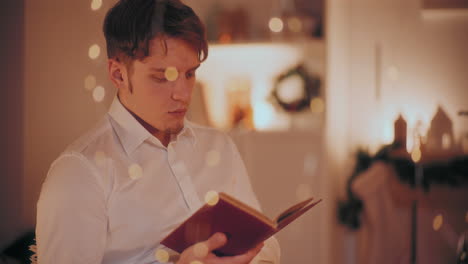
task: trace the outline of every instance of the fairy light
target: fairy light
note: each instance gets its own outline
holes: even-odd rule
[[[310,108],[313,113],[323,113],[324,111],[325,106],[324,102],[322,98],[316,97],[317,98],[313,98],[310,103]]]
[[[89,91],[93,90],[96,86],[96,79],[94,75],[89,75],[85,78],[84,83],[85,89]]]
[[[208,205],[213,206],[217,204],[219,200],[219,196],[217,192],[215,191],[210,191],[206,193],[205,197],[205,201]]]
[[[436,232],[437,231],[442,227],[443,223],[443,216],[440,214],[436,216],[433,221],[433,228]]]
[[[293,32],[298,33],[302,31],[302,24],[301,20],[296,17],[292,17],[290,18],[289,18],[287,23],[288,25],[289,30]]]
[[[179,75],[177,68],[173,67],[167,67],[165,71],[165,78],[169,81],[175,81],[178,77],[178,73]]]
[[[155,253],[155,259],[161,263],[167,263],[169,260],[169,254],[166,250],[162,249],[157,249]]]
[[[280,33],[283,29],[283,22],[280,18],[276,17],[274,17],[270,19],[269,23],[269,27],[272,32]]]
[[[93,59],[93,60],[98,58],[100,54],[100,48],[98,44],[94,44],[90,46],[88,53],[89,58]]]
[[[132,164],[129,168],[128,170],[129,176],[131,179],[136,180],[142,177],[143,173],[143,170],[140,165],[136,164]]]
[[[105,96],[105,91],[104,87],[100,86],[96,86],[93,91],[93,95],[92,95],[95,102],[102,102]]]
[[[91,5],[91,9],[94,11],[96,11],[100,9],[102,5],[102,0],[92,0]]]
[[[209,249],[205,242],[200,242],[196,244],[195,244],[193,248],[194,253],[195,257],[200,258],[204,258],[208,255],[209,251]]]

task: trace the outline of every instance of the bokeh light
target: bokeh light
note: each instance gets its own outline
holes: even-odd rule
[[[194,260],[196,261],[191,261],[190,264],[202,264],[204,263],[198,260]]]
[[[165,78],[169,81],[173,81],[177,80],[179,74],[177,68],[173,67],[167,67],[165,71]]]
[[[209,253],[209,249],[205,242],[200,242],[196,244],[195,245],[193,248],[194,254],[196,258],[205,258],[208,254]]]
[[[214,191],[208,191],[205,196],[205,201],[207,205],[213,206],[217,204],[219,200],[219,196],[218,192]]]
[[[289,30],[293,32],[298,33],[302,31],[302,23],[300,19],[296,17],[290,17],[287,22]]]
[[[169,260],[169,254],[166,250],[162,249],[157,249],[155,253],[155,259],[161,263],[167,263]]]
[[[104,87],[100,86],[96,86],[93,91],[93,98],[95,102],[102,102],[104,100],[105,96],[105,91]]]
[[[304,87],[304,83],[303,79],[299,76],[293,76],[286,79],[279,84],[278,87],[277,91],[279,99],[284,102],[287,103],[292,103],[299,100],[304,97],[305,93]]]
[[[100,48],[98,44],[95,44],[91,45],[89,49],[88,54],[91,59],[97,59],[99,57],[100,53]]]
[[[442,228],[443,222],[443,216],[440,214],[436,216],[433,221],[433,229],[436,231],[440,230],[441,226]]]
[[[89,91],[93,90],[96,86],[96,79],[94,75],[89,75],[85,78],[84,83],[85,89]]]
[[[269,23],[269,27],[272,32],[280,33],[283,29],[283,22],[280,18],[276,17],[274,17],[270,19]]]
[[[206,163],[208,167],[213,167],[219,164],[220,160],[220,155],[219,151],[215,150],[210,150],[206,155]]]
[[[323,113],[325,108],[325,106],[324,102],[322,98],[316,97],[317,98],[313,98],[310,103],[310,108],[313,113]]]
[[[91,5],[91,9],[94,11],[96,11],[100,9],[102,5],[102,0],[92,0]]]
[[[140,165],[136,164],[132,164],[129,168],[128,170],[129,176],[131,179],[136,180],[142,177],[143,175],[143,170]]]

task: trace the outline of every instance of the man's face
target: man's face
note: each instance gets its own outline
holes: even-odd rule
[[[141,61],[136,59],[133,63],[132,68],[129,74],[128,81],[125,89],[119,91],[119,96],[123,104],[141,120],[147,128],[155,129],[159,132],[174,134],[180,132],[184,124],[184,119],[186,112],[191,100],[192,91],[195,84],[195,72],[200,64],[197,52],[182,40],[171,38],[166,38],[167,50],[166,54],[163,46],[163,42],[158,39],[150,41],[150,52],[148,57]]]

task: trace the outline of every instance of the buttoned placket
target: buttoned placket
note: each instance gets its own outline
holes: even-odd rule
[[[167,146],[168,158],[168,162],[174,176],[178,185],[181,191],[185,202],[188,208],[191,212],[195,212],[202,204],[199,198],[194,185],[191,177],[189,171],[186,166],[184,160],[178,157],[177,153],[178,149],[178,142],[172,142]]]

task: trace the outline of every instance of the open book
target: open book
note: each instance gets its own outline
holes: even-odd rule
[[[217,232],[222,232],[228,237],[228,243],[214,252],[220,256],[230,256],[244,253],[251,248],[267,239],[282,229],[321,201],[322,200],[315,201],[311,198],[298,203],[283,211],[276,219],[272,220],[267,217],[260,212],[232,197],[222,192],[221,192],[216,203],[204,205],[162,240],[161,244],[175,251],[180,253],[188,247],[196,243],[206,240],[213,234]]]

